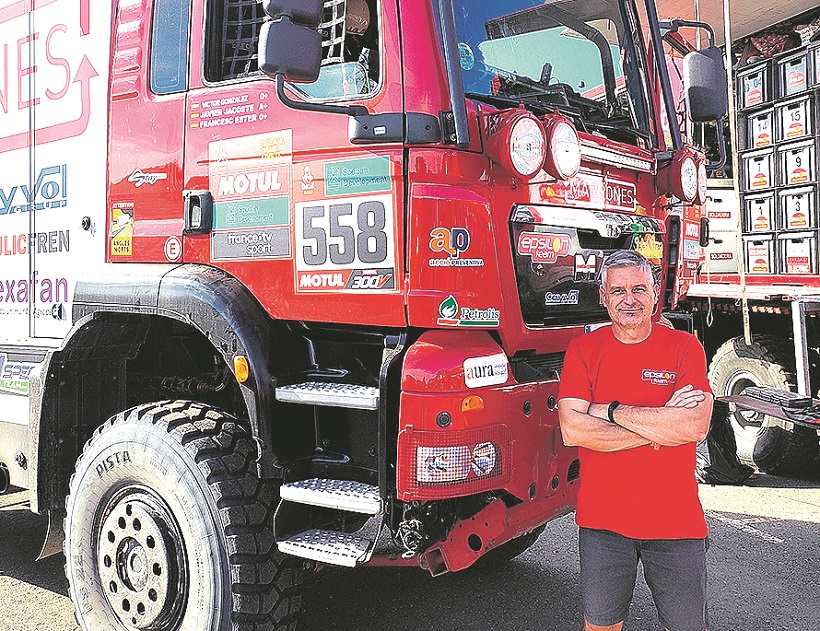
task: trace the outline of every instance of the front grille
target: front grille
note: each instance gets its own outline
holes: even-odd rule
[[[567,482],[572,482],[580,477],[580,460],[576,459],[570,464],[567,475]]]

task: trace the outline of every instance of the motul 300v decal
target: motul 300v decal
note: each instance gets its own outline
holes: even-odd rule
[[[395,291],[397,287],[395,274],[394,216],[392,194],[295,203],[295,264],[296,270],[295,287],[297,292],[362,292]]]

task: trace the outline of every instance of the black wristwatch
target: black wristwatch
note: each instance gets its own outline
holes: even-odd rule
[[[613,415],[616,408],[620,406],[620,402],[616,400],[610,403],[607,409],[607,417],[609,421],[614,424],[617,424],[615,420]]]

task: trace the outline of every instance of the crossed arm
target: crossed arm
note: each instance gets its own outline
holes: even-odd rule
[[[663,407],[648,407],[620,405],[613,414],[617,424],[610,423],[607,418],[608,403],[591,403],[582,399],[566,398],[559,401],[559,420],[565,443],[570,446],[581,446],[597,451],[612,452],[650,444],[673,446],[702,440],[708,432],[713,400],[712,395],[687,385],[676,391]]]

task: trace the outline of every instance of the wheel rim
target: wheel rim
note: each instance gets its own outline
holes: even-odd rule
[[[760,436],[767,424],[766,419],[766,415],[748,410],[741,410],[733,405],[732,419],[734,428],[736,434],[741,433],[746,439],[754,441]],[[732,375],[726,387],[726,395],[736,395],[741,394],[744,389],[749,386],[758,386],[763,385],[751,373],[745,372],[739,372]]]
[[[187,596],[187,575],[186,558],[180,530],[167,504],[152,491],[143,487],[131,486],[121,490],[111,499],[102,513],[97,534],[97,566],[102,587],[112,611],[126,627],[149,630],[154,629],[173,629],[180,620]]]

